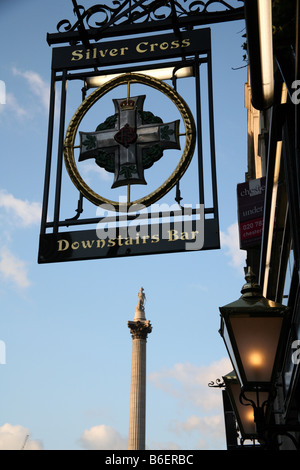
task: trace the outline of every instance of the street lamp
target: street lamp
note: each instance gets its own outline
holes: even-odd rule
[[[242,438],[242,443],[246,440],[250,440],[254,441],[260,438],[259,432],[261,428],[261,421],[265,421],[266,407],[267,402],[268,404],[269,392],[263,392],[251,391],[247,393],[247,397],[246,400],[240,384],[237,378],[235,371],[233,371],[223,377],[223,382],[237,421],[239,430]]]
[[[239,299],[220,308],[221,320],[220,333],[223,339],[238,379],[244,391],[270,390],[274,384],[274,379],[278,370],[282,346],[282,342],[285,337],[289,321],[289,308],[285,306],[265,298],[260,287],[255,281],[255,276],[250,267],[245,274],[246,283],[241,290],[242,295]]]

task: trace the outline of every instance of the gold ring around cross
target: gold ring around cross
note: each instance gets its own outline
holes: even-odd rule
[[[64,144],[64,158],[66,167],[69,175],[74,185],[89,201],[98,206],[102,204],[107,204],[111,205],[118,211],[128,211],[129,207],[133,205],[138,205],[149,206],[159,200],[173,188],[186,171],[190,163],[194,153],[196,138],[196,130],[193,116],[188,106],[181,96],[170,86],[164,82],[149,76],[136,73],[125,73],[107,82],[102,86],[90,94],[81,104],[76,111],[71,120],[67,129]],[[161,186],[149,194],[141,198],[131,202],[123,203],[113,201],[105,198],[93,191],[86,183],[81,176],[77,168],[74,155],[75,139],[80,123],[87,112],[96,102],[113,89],[127,83],[139,83],[153,88],[161,92],[169,98],[175,105],[180,113],[184,123],[186,140],[184,149],[181,157],[175,169]]]

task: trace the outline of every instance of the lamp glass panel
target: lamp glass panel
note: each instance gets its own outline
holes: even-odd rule
[[[254,411],[252,406],[243,404],[240,402],[239,397],[241,392],[241,388],[239,384],[230,384],[232,398],[234,401],[233,406],[237,414],[237,419],[239,423],[241,433],[244,437],[248,437],[257,435],[256,426],[254,419]],[[246,397],[251,400],[257,405],[262,405],[262,403],[268,399],[268,392],[259,392],[258,396],[259,396],[260,403],[257,403],[257,396],[256,392],[247,392]],[[245,400],[244,403],[248,403]]]
[[[271,381],[282,325],[282,317],[231,317],[231,324],[241,362],[243,366],[247,382],[269,382]]]
[[[234,351],[232,345],[230,336],[228,332],[227,326],[225,322],[224,321],[222,327],[223,325],[222,333],[223,339],[225,343],[232,365],[234,369],[235,370],[240,382],[242,381],[239,372],[239,367],[236,360]]]
[[[244,437],[246,435],[251,436],[256,434],[256,426],[254,420],[254,414],[252,406],[246,406],[241,404],[239,400],[239,396],[241,392],[241,388],[239,384],[232,384],[231,387],[232,396],[234,401],[236,411],[241,433]]]

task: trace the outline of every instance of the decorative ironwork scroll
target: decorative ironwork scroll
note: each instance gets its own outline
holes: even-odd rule
[[[73,23],[68,19],[61,20],[57,25],[58,33],[48,34],[48,43],[75,42],[82,40],[83,36],[82,32],[85,31],[87,40],[91,39],[97,41],[105,37],[113,36],[120,33],[125,34],[131,34],[143,30],[148,30],[177,29],[183,27],[191,27],[198,25],[241,19],[244,17],[244,6],[238,7],[244,0],[233,0],[229,1],[219,0],[198,1],[184,0],[180,2],[176,0],[115,0],[112,6],[104,4],[97,4],[87,9],[73,1],[75,13],[78,19]]]
[[[224,381],[218,378],[217,378],[215,382],[213,381],[209,382],[208,385],[209,387],[214,388],[225,388],[225,384]]]

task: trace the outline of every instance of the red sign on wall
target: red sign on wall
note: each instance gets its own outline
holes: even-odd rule
[[[260,244],[262,235],[263,227],[264,204],[265,192],[265,177],[242,183],[237,185],[238,216],[240,240],[240,249],[246,249]]]

